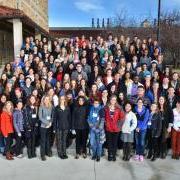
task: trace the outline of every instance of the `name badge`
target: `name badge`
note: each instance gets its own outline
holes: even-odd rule
[[[150,120],[148,123],[148,124],[150,127],[152,123],[151,122]]]
[[[50,120],[52,118],[49,116],[47,116],[47,120]]]
[[[36,114],[32,114],[32,118],[36,118],[37,117]]]
[[[97,113],[93,113],[92,117],[93,116],[95,118],[99,115]]]

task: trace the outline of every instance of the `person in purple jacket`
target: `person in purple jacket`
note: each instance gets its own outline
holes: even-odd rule
[[[140,97],[137,101],[137,106],[136,104],[135,109],[134,111],[136,115],[137,119],[137,126],[135,134],[136,144],[136,154],[134,159],[137,161],[138,160],[142,162],[144,159],[145,140],[146,133],[147,131],[147,127],[149,119],[149,109],[145,107],[143,103],[143,99],[141,98]]]

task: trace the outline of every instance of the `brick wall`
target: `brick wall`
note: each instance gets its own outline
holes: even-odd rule
[[[11,8],[19,8],[21,10],[35,22],[44,29],[48,31],[49,30],[48,25],[48,0],[0,0],[0,5],[7,6]]]

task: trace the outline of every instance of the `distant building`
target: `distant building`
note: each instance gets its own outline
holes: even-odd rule
[[[96,37],[99,35],[101,35],[102,36],[107,34],[107,30],[104,28],[85,27],[50,27],[49,29],[49,33],[52,38],[68,38],[77,37],[75,36],[81,37],[83,35],[87,36],[85,37],[89,37],[91,36],[95,38]]]
[[[151,23],[146,19],[141,23],[141,27],[146,28],[147,28],[151,27]]]
[[[15,56],[19,54],[19,50],[21,47],[23,39],[24,36],[31,35],[36,37],[34,38],[41,39],[41,35],[48,35],[49,30],[48,23],[48,0],[0,0],[0,55],[0,64],[4,63],[9,60],[12,61],[12,60]],[[14,53],[13,51],[14,48]],[[6,58],[8,59],[3,59]]]

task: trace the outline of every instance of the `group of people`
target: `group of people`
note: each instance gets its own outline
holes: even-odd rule
[[[172,150],[172,158],[178,160],[180,156],[180,84],[179,73],[171,71],[170,67],[166,66],[163,60],[163,49],[159,46],[158,41],[151,38],[139,39],[136,35],[132,38],[123,36],[115,37],[110,33],[106,39],[100,36],[87,38],[84,36],[61,40],[56,38],[49,47],[48,41],[45,37],[40,40],[28,36],[25,40],[19,54],[12,63],[7,63],[2,73],[0,81],[0,152],[5,156],[7,160],[12,160],[16,157],[21,158],[25,149],[27,149],[28,159],[36,157],[36,149],[40,145],[40,156],[43,161],[52,156],[52,147],[56,145],[58,157],[62,159],[68,159],[67,149],[75,138],[76,152],[75,158],[79,160],[80,156],[86,158],[89,153],[92,159],[97,161],[108,152],[108,161],[116,161],[117,155],[117,149],[123,149],[123,160],[128,162],[133,155],[135,160],[142,162],[145,157],[154,161],[158,158],[166,158],[169,150]]]

